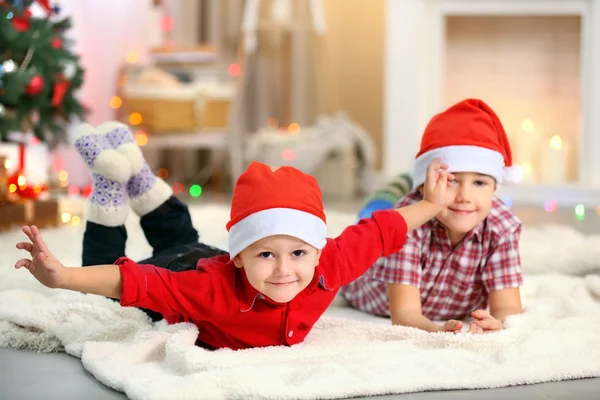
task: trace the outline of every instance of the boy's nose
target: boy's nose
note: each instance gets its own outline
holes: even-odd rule
[[[456,193],[456,201],[461,202],[468,202],[470,199],[470,190],[468,186],[469,185],[460,185]]]
[[[275,274],[278,276],[284,276],[289,274],[289,268],[288,261],[286,260],[278,259],[276,266]]]

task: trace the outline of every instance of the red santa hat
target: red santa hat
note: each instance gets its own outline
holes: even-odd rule
[[[492,109],[482,101],[477,99],[467,99],[456,104],[445,111],[433,117],[427,126],[422,138],[420,150],[416,157],[414,172],[414,188],[418,187],[425,182],[426,172],[428,166],[435,158],[439,158],[448,165],[450,172],[475,172],[495,177],[497,184],[505,184],[516,183],[522,180],[522,173],[519,167],[513,164],[510,145],[503,127],[499,119]]]
[[[226,226],[229,232],[228,249],[232,258],[256,241],[272,235],[289,235],[302,240],[312,246],[319,249],[323,248],[326,243],[326,219],[323,208],[321,191],[314,177],[308,175],[295,168],[285,166],[273,171],[266,165],[256,162],[252,162],[248,169],[240,177],[235,186],[232,202],[230,220]]]

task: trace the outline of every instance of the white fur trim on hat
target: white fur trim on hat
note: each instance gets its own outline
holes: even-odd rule
[[[417,188],[425,182],[427,168],[435,158],[440,158],[443,163],[447,164],[450,172],[473,172],[493,176],[498,184],[505,183],[505,174],[504,159],[501,153],[484,147],[463,145],[461,146],[449,146],[435,149],[422,154],[415,161],[413,183],[413,187]]]
[[[236,256],[243,250],[255,242],[269,236],[278,235],[287,235],[295,237],[318,249],[322,249],[326,243],[327,228],[325,222],[320,218],[310,213],[294,209],[284,208],[273,208],[256,212],[241,220],[231,227],[229,231],[228,246],[228,250],[232,259]]]
[[[520,166],[516,165],[513,165],[509,167],[504,167],[504,170],[503,183],[508,184],[513,184],[521,182],[523,179],[523,172]]]

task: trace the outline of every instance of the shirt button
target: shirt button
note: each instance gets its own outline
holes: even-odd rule
[[[292,338],[290,337],[292,337],[294,333],[293,330],[290,330],[288,333],[288,337]]]
[[[439,295],[439,291],[437,290],[433,290],[432,293],[433,296],[437,296]]]

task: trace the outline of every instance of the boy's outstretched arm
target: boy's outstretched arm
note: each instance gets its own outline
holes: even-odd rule
[[[31,258],[23,258],[16,262],[15,268],[26,268],[41,283],[50,288],[58,288],[99,295],[119,299],[122,293],[122,279],[119,266],[115,265],[105,265],[82,268],[67,268],[51,254],[36,226],[25,226],[22,230],[31,242],[19,242],[16,247],[30,253]]]
[[[325,267],[330,266],[331,270],[326,273],[326,280],[330,288],[336,288],[347,284],[364,274],[380,257],[398,252],[406,242],[406,233],[420,226],[435,217],[445,206],[447,189],[454,177],[440,160],[434,160],[428,168],[427,177],[424,186],[424,199],[418,203],[396,209],[375,212],[371,218],[363,219],[358,224],[347,227],[336,239],[329,239],[321,258],[321,265]]]

